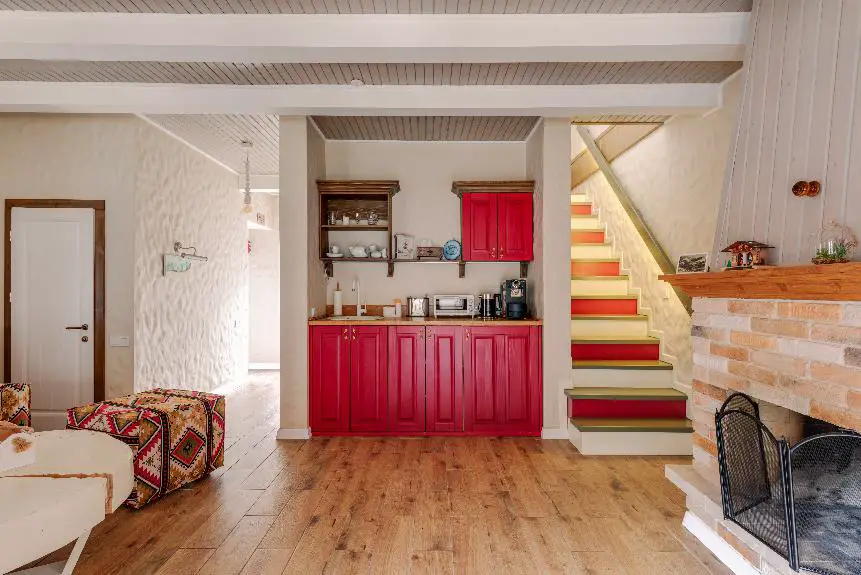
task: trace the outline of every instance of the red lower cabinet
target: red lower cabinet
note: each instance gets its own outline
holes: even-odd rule
[[[463,327],[429,326],[426,332],[426,402],[427,420],[426,431],[431,432],[462,432],[464,428],[463,413],[463,354],[462,341]]]
[[[475,327],[429,326],[312,326],[310,333],[310,417],[312,433],[329,434],[404,434],[541,435],[541,329],[536,326],[499,326]]]
[[[311,348],[310,361],[310,422],[312,431],[323,432],[349,432],[350,412],[350,328],[341,326],[315,326],[311,329],[310,344]]]
[[[382,432],[387,430],[388,410],[388,391],[387,378],[388,374],[387,331],[386,326],[357,326],[349,328],[351,333],[350,350],[350,430],[362,432]]]
[[[424,432],[426,424],[425,415],[426,410],[425,391],[425,328],[410,326],[389,327],[388,340],[389,365],[388,382],[388,430],[395,432]]]
[[[465,431],[493,435],[540,435],[541,416],[540,329],[536,327],[477,327],[464,329],[464,353]]]

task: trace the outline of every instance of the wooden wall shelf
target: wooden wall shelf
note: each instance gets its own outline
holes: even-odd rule
[[[861,262],[851,262],[846,264],[814,265],[783,267],[772,267],[749,270],[726,271],[702,273],[662,275],[658,278],[679,288],[692,297],[755,299],[827,300],[840,301],[861,301]]]

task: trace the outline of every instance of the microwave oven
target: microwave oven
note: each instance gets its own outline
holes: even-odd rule
[[[466,316],[470,317],[475,316],[477,312],[475,295],[433,295],[433,317],[461,317]]]

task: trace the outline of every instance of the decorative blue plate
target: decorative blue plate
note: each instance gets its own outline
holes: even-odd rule
[[[446,242],[443,246],[443,257],[447,260],[459,260],[461,253],[461,243],[453,239]]]

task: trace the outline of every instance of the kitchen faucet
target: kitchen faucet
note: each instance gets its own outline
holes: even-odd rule
[[[354,278],[352,284],[352,291],[356,292],[357,296],[357,301],[356,308],[357,306],[356,316],[361,317],[367,310],[362,306],[361,301],[361,294],[360,283],[358,278]]]

